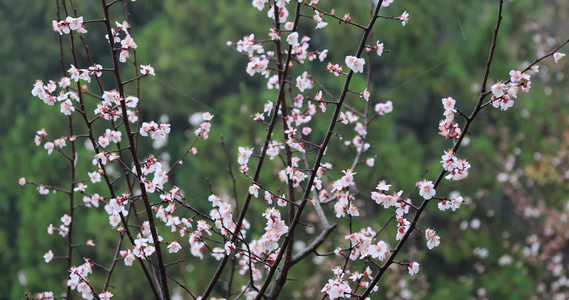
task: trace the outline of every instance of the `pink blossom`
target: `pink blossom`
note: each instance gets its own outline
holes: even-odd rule
[[[144,75],[151,75],[155,76],[154,68],[149,65],[141,65],[140,68],[141,68],[140,72]]]
[[[409,273],[411,276],[417,273],[418,273],[420,264],[416,262],[411,261],[408,266],[408,269]]]
[[[554,61],[557,63],[567,55],[564,53],[559,52],[555,52],[553,55]]]
[[[404,11],[398,18],[401,22],[404,27],[408,21],[409,23],[409,13],[406,12],[408,11]]]
[[[354,56],[348,56],[345,58],[345,62],[348,67],[349,68],[355,73],[363,73],[363,68],[365,64],[365,60],[363,58],[359,58]]]
[[[417,183],[417,187],[419,187],[419,194],[426,200],[428,200],[432,198],[436,193],[433,182],[431,181],[424,180],[422,181]]]
[[[427,229],[426,231],[425,229],[425,236],[427,240],[427,245],[429,249],[432,249],[440,244],[440,240],[439,236],[436,235],[435,231],[431,229]]]
[[[52,251],[50,249],[43,257],[46,263],[48,263],[52,260],[54,256]]]

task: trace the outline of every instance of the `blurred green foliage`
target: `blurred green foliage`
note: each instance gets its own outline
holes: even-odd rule
[[[171,163],[185,151],[193,139],[193,130],[187,119],[196,112],[209,111],[215,116],[210,140],[198,144],[199,153],[179,167],[170,180],[181,187],[190,203],[205,212],[209,208],[207,178],[216,192],[230,191],[225,155],[220,146],[220,135],[224,137],[233,161],[238,146],[250,145],[260,150],[259,139],[266,129],[249,118],[269,99],[274,101],[275,92],[266,90],[266,80],[258,76],[250,77],[244,72],[248,59],[226,47],[226,41],[235,41],[251,33],[263,40],[271,26],[264,12],[259,13],[248,1],[197,1],[165,0],[128,2],[133,36],[138,44],[137,57],[139,63],[150,63],[156,68],[157,78],[145,78],[141,86],[142,120],[155,120],[166,114],[173,129],[166,148],[155,150],[143,140],[143,155],[169,153]],[[456,99],[458,108],[468,113],[476,101],[497,12],[497,1],[397,1],[383,13],[396,16],[407,9],[412,19],[405,28],[397,21],[379,20],[370,44],[379,39],[391,52],[366,61],[373,70],[371,86],[373,103],[393,100],[395,111],[373,123],[368,140],[376,160],[374,168],[358,168],[358,188],[362,195],[365,219],[354,227],[381,224],[390,216],[365,198],[380,179],[386,179],[398,190],[411,191],[426,169],[428,179],[437,176],[442,150],[452,147],[452,142],[437,135],[437,125],[442,116],[441,98],[451,96]],[[532,166],[536,152],[549,157],[568,146],[562,137],[567,127],[559,121],[568,112],[567,85],[559,80],[560,67],[546,62],[529,95],[522,95],[511,111],[485,110],[471,129],[470,144],[459,151],[459,156],[467,158],[473,166],[467,182],[444,182],[436,194],[443,196],[456,189],[472,201],[455,213],[439,212],[433,203],[420,223],[420,228],[434,227],[443,239],[440,247],[426,253],[423,236],[418,235],[408,246],[420,251],[421,274],[429,285],[420,287],[430,299],[463,299],[475,296],[479,287],[484,287],[490,299],[526,299],[534,294],[542,270],[519,264],[501,266],[496,262],[503,254],[518,255],[503,248],[503,232],[508,232],[511,240],[522,243],[529,230],[495,176],[504,170],[505,157],[516,148],[522,149],[518,159],[522,165]],[[62,260],[43,263],[42,255],[50,249],[59,257],[66,253],[65,241],[57,235],[47,236],[46,229],[49,224],[56,224],[68,205],[68,198],[61,193],[41,196],[31,187],[17,187],[18,178],[24,176],[32,182],[68,187],[68,163],[55,152],[51,156],[33,144],[34,131],[45,128],[51,140],[65,134],[67,123],[56,107],[47,107],[29,94],[34,81],[60,78],[58,35],[51,30],[51,20],[56,19],[54,1],[7,0],[0,3],[0,30],[8,35],[0,45],[0,107],[0,166],[0,267],[0,299],[23,299],[24,293],[51,290],[58,294],[64,291],[66,271]],[[510,69],[519,69],[523,63],[534,59],[537,50],[535,35],[552,36],[563,34],[557,24],[567,24],[567,16],[556,10],[562,1],[506,1],[503,26],[491,72],[492,81],[505,80]],[[104,210],[86,209],[78,212],[74,241],[78,244],[92,238],[98,247],[79,250],[75,258],[78,265],[85,256],[102,263],[112,261],[117,235],[108,224]],[[342,63],[344,56],[353,52],[359,37],[359,30],[328,19],[329,25],[323,32],[315,30],[311,21],[303,20],[299,32],[312,36],[311,49],[330,49],[329,62]],[[126,267],[120,262],[113,277],[114,293],[118,299],[147,298],[149,288],[138,276],[139,266]],[[203,261],[190,262],[171,273],[185,281],[191,290],[203,291],[217,264],[210,257]],[[546,198],[548,206],[561,208],[566,200],[567,190],[561,179],[534,183],[533,197]],[[337,16],[349,12],[354,22],[365,24],[369,15],[369,2],[361,1],[322,1],[322,8],[336,10]],[[107,68],[110,64],[101,24],[88,24],[85,37],[95,60]],[[334,162],[334,177],[351,163],[344,159],[351,152],[337,139],[331,142],[325,161]],[[337,95],[342,81],[330,75],[321,63],[306,63],[313,77]],[[300,281],[292,282],[282,297],[311,298],[302,292],[310,278],[309,270],[298,267],[290,275]],[[76,0],[77,10],[87,18],[100,18],[99,1]],[[80,151],[79,175],[92,171],[91,153],[84,149]],[[328,122],[324,117],[314,120],[314,142],[322,137]],[[477,218],[482,222],[480,229],[460,229],[460,223]],[[91,285],[101,286],[105,275],[96,267]],[[483,260],[472,253],[475,247],[488,248],[489,256]],[[364,90],[365,82],[363,75],[352,82],[352,90]],[[362,100],[354,95],[347,98],[347,105],[363,108]],[[245,195],[249,180],[240,175],[238,192]],[[116,5],[113,15],[121,22],[124,18],[121,5]],[[276,178],[276,171],[267,167],[262,178]],[[331,236],[331,241],[342,241],[344,232],[340,230]],[[346,127],[337,130],[340,135],[352,136]],[[384,237],[394,244],[392,227]],[[252,224],[254,234],[262,230],[263,224]],[[265,205],[255,201],[254,209],[261,212]],[[321,278],[328,278],[330,269],[322,270]],[[293,67],[294,79],[302,69]],[[476,265],[484,266],[484,272],[474,270]],[[164,231],[166,241],[175,237]],[[322,282],[317,282],[314,288],[318,293]],[[177,256],[190,260],[189,254]],[[382,282],[380,293],[388,286]],[[65,57],[67,69],[71,57]],[[301,231],[298,235],[311,239]]]

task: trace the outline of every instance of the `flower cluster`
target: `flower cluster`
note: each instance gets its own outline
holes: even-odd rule
[[[194,132],[194,134],[198,137],[203,137],[204,140],[207,140],[209,137],[209,133],[211,129],[211,120],[213,119],[214,115],[212,115],[208,112],[204,112],[203,114],[202,112],[201,119],[202,121],[199,126]]]
[[[167,124],[163,123],[159,125],[155,122],[153,121],[149,121],[151,122],[143,122],[140,128],[139,132],[141,136],[148,136],[149,131],[150,133],[150,137],[156,141],[160,141],[166,138],[166,135],[170,133],[170,124]]]
[[[125,175],[143,186],[142,193],[129,185],[129,194],[107,197],[86,193],[87,186],[82,182],[75,184],[72,192],[83,193],[83,207],[98,207],[101,201],[108,215],[110,225],[121,233],[137,228],[138,232],[131,248],[119,251],[125,265],[131,266],[135,260],[145,260],[161,250],[160,243],[164,244],[169,253],[177,253],[189,244],[189,253],[202,260],[206,251],[217,259],[234,257],[234,266],[242,276],[249,272],[251,283],[242,288],[242,296],[257,297],[256,292],[248,290],[264,277],[262,271],[286,265],[277,260],[285,248],[279,241],[300,223],[287,224],[276,206],[297,205],[299,215],[307,202],[313,204],[317,216],[327,225],[326,212],[320,206],[331,202],[336,217],[350,218],[349,234],[342,234],[349,249],[336,248],[334,253],[346,260],[344,267],[333,268],[334,277],[320,290],[331,299],[353,297],[360,287],[375,291],[378,287],[371,287],[372,270],[367,263],[388,260],[385,269],[393,262],[400,245],[392,251],[386,242],[378,238],[379,233],[368,227],[353,233],[351,219],[365,213],[356,206],[355,168],[362,165],[375,166],[375,157],[359,157],[369,149],[373,138],[368,136],[370,121],[393,111],[393,101],[371,105],[369,86],[359,93],[349,89],[351,77],[364,72],[365,59],[361,57],[363,44],[354,55],[345,56],[344,62],[351,73],[344,73],[341,64],[327,63],[327,69],[336,76],[349,75],[339,98],[333,96],[337,91],[322,86],[313,99],[302,94],[319,83],[306,71],[298,69],[307,61],[324,61],[328,56],[328,50],[316,51],[310,49],[311,38],[299,32],[306,27],[296,19],[290,22],[287,7],[291,0],[252,0],[252,6],[261,11],[265,10],[269,18],[275,21],[268,31],[269,40],[256,40],[254,34],[247,35],[235,43],[227,41],[227,45],[249,58],[245,71],[251,76],[259,74],[267,79],[267,88],[291,94],[279,99],[277,107],[269,100],[264,105],[263,112],[254,113],[253,119],[268,127],[269,136],[259,158],[267,157],[278,165],[274,170],[283,186],[288,185],[290,195],[272,192],[276,184],[265,182],[256,171],[255,179],[248,174],[248,163],[254,148],[238,147],[239,170],[251,179],[247,199],[257,201],[256,205],[266,205],[259,197],[259,191],[269,206],[262,215],[267,224],[261,236],[249,243],[245,238],[250,225],[243,217],[247,211],[240,212],[228,197],[211,194],[208,199],[212,206],[208,215],[197,211],[183,198],[179,186],[166,190],[170,171],[151,154],[145,162],[119,159]],[[102,176],[108,182],[114,166],[104,167],[109,162],[117,159],[126,151],[116,150],[118,154],[106,150],[122,141],[122,126],[138,122],[137,109],[139,98],[122,94],[125,84],[156,73],[151,65],[134,65],[136,77],[120,82],[117,90],[104,91],[96,105],[94,122],[102,119],[114,123],[103,133],[93,134],[88,120],[89,137],[96,153],[92,163],[98,168],[86,174],[92,183],[101,182]],[[371,199],[386,209],[390,209],[397,226],[396,241],[409,237],[414,229],[424,207],[431,199],[441,200],[437,205],[441,211],[458,209],[464,201],[461,195],[453,194],[447,198],[436,197],[435,183],[425,179],[415,184],[423,202],[412,224],[406,217],[414,206],[410,199],[402,198],[403,191],[390,191],[392,186],[381,180],[371,194]],[[69,76],[46,84],[39,80],[35,83],[31,93],[50,106],[60,103],[61,114],[70,115],[77,110],[87,120],[85,111],[74,108],[74,100],[83,106],[83,97],[92,96],[87,87],[80,88],[80,83],[91,83],[92,76],[101,77],[103,72],[118,73],[118,67],[106,69],[97,63],[87,68],[78,68],[73,65],[67,70]],[[352,127],[356,133],[341,142],[357,156],[351,167],[347,165],[338,178],[326,173],[333,168],[331,163],[320,162],[331,134],[339,135],[334,129],[335,121]],[[519,89],[527,93],[531,87],[531,75],[512,69],[509,81],[492,84],[492,105],[506,111],[512,106]],[[116,28],[112,28],[104,19],[114,60],[125,63],[138,46],[129,33],[130,24],[116,22]],[[175,241],[163,242],[149,221],[137,220],[137,226],[132,226],[125,218],[140,198],[151,205],[150,218],[155,214],[155,218],[177,235],[188,238],[188,243]],[[368,35],[371,29],[354,23],[349,12],[338,18],[333,10],[327,12],[316,7],[318,0],[297,0],[297,5],[311,6],[316,29],[324,29],[328,24],[323,16],[336,19],[342,25],[360,27]],[[94,265],[87,259],[84,265],[70,269],[68,286],[80,292],[85,299],[97,298],[87,280]],[[446,138],[458,138],[463,134],[454,117],[458,110],[452,97],[442,99],[444,120],[439,123],[440,134]],[[442,166],[448,180],[462,180],[468,176],[470,165],[466,160],[456,158],[452,149],[442,156]],[[166,141],[171,129],[167,121],[141,123],[134,132],[158,142]],[[320,133],[310,127],[319,107],[322,113],[326,112],[327,104],[334,104],[333,120],[323,142]],[[46,140],[47,133],[42,129],[37,132],[34,139],[37,146],[43,145],[48,154],[65,147],[67,139],[75,141],[73,134],[51,141]],[[82,17],[68,17],[63,21],[53,21],[53,29],[61,35],[72,32],[85,33]],[[208,139],[213,115],[207,112],[190,117],[196,137]],[[365,99],[365,111],[341,106],[351,92]],[[56,229],[62,237],[68,235],[73,213],[72,209],[70,215],[65,214],[61,219],[62,225],[58,228],[50,224],[47,233],[52,234]],[[439,245],[440,238],[433,229],[424,230],[429,250]],[[384,17],[373,15],[371,24],[380,17],[407,25],[410,15],[406,11],[396,17]],[[179,208],[188,208],[203,218],[197,221],[176,215]],[[379,56],[388,51],[378,39],[375,44],[364,46],[369,55],[372,50]],[[395,262],[406,268],[410,275],[417,274],[420,264],[414,261]],[[366,267],[353,272],[347,269],[348,260],[366,260]],[[316,173],[306,169],[313,150],[318,149]],[[40,195],[61,189],[37,185]],[[374,0],[375,5],[390,6],[395,0]],[[311,195],[311,199],[293,197],[302,190]],[[566,55],[557,51],[552,56],[557,63]],[[43,257],[47,263],[55,257],[50,249]],[[280,141],[272,131],[278,127],[284,135]],[[98,294],[100,300],[114,297],[110,292]],[[216,242],[212,234],[218,235],[218,247],[211,247],[210,242]],[[273,127],[277,118],[282,118],[283,126]],[[286,147],[286,159],[276,159]],[[334,101],[324,101],[323,91]],[[239,214],[240,226],[236,224],[234,213]],[[274,44],[281,53],[268,50]],[[153,203],[145,195],[162,200]],[[33,183],[21,178],[20,184]],[[135,145],[127,145],[125,149],[136,149]],[[189,154],[198,152],[192,145]],[[272,123],[265,122],[266,117],[272,117]],[[73,80],[78,88],[70,88]],[[163,272],[165,263],[157,267]],[[44,297],[54,297],[48,291]],[[90,239],[85,245],[94,246]],[[115,122],[120,118],[128,118],[121,122]],[[126,166],[125,161],[136,166]],[[292,86],[299,90],[292,93]]]
[[[174,203],[174,198],[176,195],[180,195],[179,188],[174,186],[169,192],[165,192],[160,195],[160,199],[168,204],[166,207],[160,205],[155,208],[156,212],[156,219],[161,220],[168,228],[169,226],[171,232],[179,231],[181,237],[185,236],[189,232],[188,229],[192,227],[191,220],[184,218],[181,219],[173,214],[176,209],[176,205]],[[182,249],[180,245],[173,244],[171,243],[169,248],[171,253],[180,249]]]
[[[135,50],[137,47],[137,45],[132,37],[128,31],[130,27],[129,23],[125,21],[121,22],[123,23],[115,22],[117,28],[111,28],[112,39],[115,44],[120,44],[119,61],[124,64],[130,56],[129,48]],[[106,40],[110,40],[109,36],[105,35]],[[121,32],[124,33],[124,38],[121,38]]]
[[[317,57],[316,56],[315,52],[308,51],[310,38],[307,36],[303,36],[299,43],[298,38],[298,33],[294,32],[288,36],[287,41],[292,47],[291,54],[294,55],[296,60],[302,65],[307,58],[311,61]],[[318,54],[318,59],[322,62],[326,58],[328,50],[316,51]]]
[[[292,161],[292,165],[290,166],[286,166],[286,168],[280,171],[279,172],[279,177],[281,181],[281,182],[288,183],[290,179],[292,183],[293,187],[298,187],[302,181],[303,182],[308,176],[303,171],[299,170],[298,162],[301,159],[295,158]]]
[[[120,131],[116,131],[111,129],[107,129],[104,135],[99,137],[98,139],[98,143],[100,147],[104,148],[108,146],[111,142],[115,143],[115,144],[120,142],[121,140],[122,134]]]
[[[448,198],[442,199],[440,203],[439,201],[438,208],[442,211],[444,211],[448,209],[452,209],[452,211],[456,211],[456,209],[460,208],[461,204],[464,202],[463,197],[458,194],[458,193],[455,192],[450,194],[452,195]]]
[[[68,227],[71,223],[72,218],[69,215],[65,214],[65,215],[60,218],[60,219],[62,223],[58,228],[50,224],[47,229],[48,234],[51,235],[53,234],[54,230],[57,230],[62,237],[66,237],[69,232],[69,228]]]
[[[106,152],[99,152],[99,153],[95,155],[92,161],[93,165],[97,165],[100,168],[108,163],[117,159],[118,159],[118,154],[113,152],[110,153]]]
[[[85,259],[85,263],[84,263],[78,267],[71,267],[69,271],[69,278],[67,282],[67,286],[69,286],[72,290],[76,290],[82,294],[83,299],[89,299],[87,300],[93,299],[93,294],[94,292],[87,281],[88,277],[92,272],[93,264],[88,260],[90,259]]]
[[[140,177],[140,181],[144,183],[147,192],[154,193],[157,189],[162,190],[169,177],[162,164],[156,160],[153,156],[150,156],[148,160],[144,163],[141,170],[143,175]],[[161,195],[162,201],[172,201],[171,197],[177,193],[178,188],[174,187],[171,192],[168,196]],[[149,180],[147,176],[150,174],[154,174],[153,180]]]
[[[244,36],[243,39],[239,40],[236,44],[236,49],[237,51],[242,53],[246,53],[250,56],[254,54],[255,52],[258,54],[264,53],[264,48],[263,50],[262,44],[258,44],[256,43],[254,38],[254,34],[250,34],[249,36]]]
[[[462,180],[468,176],[468,172],[471,166],[469,162],[464,159],[459,159],[455,156],[453,151],[450,148],[448,151],[444,151],[445,154],[442,157],[441,163],[444,170],[449,173],[444,177],[449,180]]]
[[[388,101],[384,103],[380,103],[376,104],[374,109],[377,114],[381,116],[382,115],[389,113],[393,111],[393,105],[392,101]]]
[[[55,299],[53,293],[54,292],[49,291],[45,291],[38,294],[37,294],[36,298],[42,300],[51,300]]]
[[[359,216],[360,214],[358,208],[354,204],[355,197],[348,192],[337,192],[337,198],[338,200],[334,206],[334,211],[337,218],[346,216],[346,213],[351,216]]]
[[[206,246],[204,242],[203,242],[201,238],[204,232],[211,236],[211,230],[210,232],[211,226],[204,220],[198,220],[196,223],[196,230],[190,233],[189,236],[190,251],[191,255],[198,258],[203,259],[203,251]]]
[[[70,115],[75,109],[72,101],[78,102],[79,100],[77,93],[70,91],[66,92],[62,90],[58,93],[54,93],[57,87],[58,86],[65,89],[69,86],[69,78],[65,77],[58,82],[50,80],[48,84],[44,84],[41,80],[37,80],[31,92],[33,96],[38,98],[43,101],[46,105],[53,106],[56,102],[60,104],[60,112],[65,115]],[[86,75],[81,78],[86,78],[90,79],[88,70],[83,70],[81,74],[76,78],[78,78],[84,74]]]
[[[109,221],[110,225],[119,230],[123,230],[117,226],[121,221],[120,213],[123,217],[128,215],[128,211],[124,205],[128,203],[129,195],[125,193],[122,197],[120,196],[115,198],[109,199],[108,203],[104,206],[105,210],[109,215]]]
[[[94,75],[101,78],[103,67],[99,64],[95,64],[91,66],[86,69],[79,69],[72,64],[71,63],[71,67],[67,71],[69,75],[71,80],[78,82],[81,80],[87,83],[91,83],[91,76]],[[69,79],[62,79],[60,82],[60,86],[65,89],[70,83]]]
[[[230,236],[230,232],[234,232],[236,228],[235,222],[233,221],[232,206],[231,204],[222,200],[221,197],[214,195],[210,195],[208,200],[211,201],[214,208],[210,213],[210,217],[214,220],[214,224],[216,228],[220,231],[221,235],[226,236]]]
[[[120,252],[126,266],[132,266],[132,264],[136,258],[142,259],[146,259],[152,255],[155,251],[153,239],[151,233],[149,222],[145,221],[140,228],[140,232],[134,240],[134,244],[132,249],[122,250]],[[158,236],[159,241],[162,241],[162,237]]]
[[[384,260],[386,258],[390,251],[387,245],[384,241],[378,241],[377,243],[373,243],[373,239],[376,234],[370,227],[362,229],[358,232],[352,233],[344,237],[351,242],[352,248],[349,255],[349,259],[354,260],[359,258],[361,259],[369,257],[375,258],[380,260]],[[343,255],[343,251],[338,247],[335,251],[335,255]]]
[[[246,68],[247,73],[252,76],[256,73],[260,73],[262,75],[268,76],[269,74],[268,66],[269,62],[269,58],[265,55],[265,51],[261,43],[256,43],[254,38],[254,34],[250,34],[249,36],[245,36],[240,40],[236,44],[236,51],[247,54],[250,60]],[[272,40],[280,40],[280,33],[273,28],[270,34]],[[228,42],[229,47],[233,45],[232,42]]]
[[[287,21],[289,14],[288,9],[287,11],[286,7],[283,2],[284,1],[278,1],[277,6],[278,17],[279,23],[284,24],[285,24],[285,29],[288,30],[292,30],[293,26],[293,22],[287,22]],[[275,15],[274,12],[274,6],[270,6],[269,10],[267,12],[267,17],[273,20]],[[278,4],[282,2],[283,5]]]
[[[268,145],[266,153],[269,156],[270,160],[274,160],[275,157],[279,155],[281,149],[284,149],[284,145],[281,143],[277,141],[271,141]]]
[[[265,56],[250,56],[250,61],[247,65],[246,70],[248,74],[252,76],[256,73],[260,73],[261,75],[265,75],[269,73],[267,69],[269,61]]]
[[[111,120],[115,121],[122,116],[121,103],[124,100],[126,107],[130,108],[134,108],[137,106],[139,99],[134,96],[128,96],[123,99],[117,90],[110,90],[108,91],[104,91],[102,97],[101,95],[102,101],[97,103],[97,107],[94,111],[95,114],[106,120]],[[127,108],[128,120],[130,123],[134,123],[138,121],[138,117],[136,114],[136,110],[128,110]]]
[[[58,22],[54,20],[52,22],[52,28],[54,31],[59,33],[60,35],[65,34],[69,34],[72,30],[76,31],[80,34],[87,33],[87,31],[84,27],[83,21],[83,17],[81,16],[76,18],[70,17],[72,16],[67,16],[65,20],[62,20]]]
[[[401,196],[404,191],[394,192],[391,195],[387,194],[391,185],[386,184],[386,181],[382,180],[376,187],[376,191],[371,192],[371,197],[377,204],[382,205],[386,209],[392,206],[396,208],[396,214],[402,216],[403,216],[409,212],[409,204],[411,204],[411,199],[402,200]]]
[[[303,92],[307,89],[312,89],[313,87],[313,82],[310,78],[310,75],[306,71],[296,78],[296,87],[302,92]]]
[[[456,100],[450,97],[446,98],[443,98],[442,101],[444,108],[444,113],[445,119],[440,121],[439,126],[439,134],[447,138],[456,138],[460,136],[462,132],[458,124],[454,119],[454,115],[457,111],[455,107]]]
[[[281,237],[288,232],[289,228],[286,224],[281,218],[281,214],[278,209],[272,208],[268,208],[262,215],[267,221],[264,234],[257,240],[255,240],[250,243],[251,250],[253,255],[257,256],[261,256],[264,254],[269,254],[275,250],[279,248],[278,242]]]
[[[322,14],[320,13],[316,10],[314,10],[315,15],[313,17],[314,22],[315,20],[316,25],[315,29],[321,29],[327,26],[329,24],[322,18]]]
[[[502,110],[507,110],[514,105],[514,99],[516,99],[518,95],[519,87],[526,93],[530,91],[531,85],[531,76],[528,74],[520,72],[522,71],[510,70],[510,80],[506,83],[498,82],[491,86],[492,97],[491,99],[493,107],[498,108]]]
[[[351,216],[359,216],[359,212],[358,208],[354,204],[355,197],[348,191],[349,187],[354,185],[354,177],[355,173],[350,169],[346,169],[341,172],[345,174],[340,179],[332,183],[332,188],[331,192],[335,194],[336,198],[338,199],[334,207],[336,217],[343,217],[347,214]]]
[[[327,284],[320,291],[327,294],[330,299],[346,298],[350,297],[352,290],[348,282],[345,279],[344,281],[342,276],[338,276],[334,279],[329,279]]]
[[[99,207],[99,202],[100,200],[104,200],[104,197],[102,197],[98,194],[96,193],[90,196],[84,196],[83,198],[83,202],[86,207],[92,207],[90,206]],[[93,172],[96,173],[98,176],[99,174],[99,180],[97,181],[100,181],[100,178],[99,172]]]
[[[309,52],[308,55],[309,62],[310,61],[312,61],[316,59],[316,58],[321,62],[322,62],[326,59],[328,54],[328,50],[326,49],[325,49],[321,51],[316,50],[318,51]]]
[[[440,237],[436,235],[435,231],[431,229],[427,229],[426,231],[425,229],[425,236],[427,241],[427,245],[429,249],[432,249],[440,244]]]
[[[348,56],[345,58],[345,62],[348,67],[349,68],[355,73],[363,73],[363,68],[365,64],[365,60],[363,58],[359,58],[354,56]]]
[[[397,222],[397,229],[396,240],[401,240],[408,230],[409,230],[410,226],[411,223],[407,220],[404,218],[398,215],[397,216],[396,218]]]

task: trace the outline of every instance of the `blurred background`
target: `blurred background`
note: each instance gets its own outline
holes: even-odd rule
[[[569,86],[567,82],[567,58],[556,65],[551,57],[540,65],[540,72],[532,78],[532,92],[520,95],[513,108],[505,112],[489,107],[480,114],[458,156],[468,159],[473,165],[467,180],[460,182],[443,181],[436,195],[459,191],[468,201],[456,212],[441,212],[432,204],[420,221],[419,228],[435,228],[441,237],[441,246],[427,252],[423,235],[410,239],[400,259],[412,259],[421,263],[421,272],[410,278],[405,268],[394,266],[380,284],[379,295],[391,299],[553,299],[565,299],[568,244],[569,186]],[[190,116],[206,110],[215,115],[209,140],[198,144],[198,154],[185,162],[170,179],[183,190],[190,203],[208,213],[209,209],[207,177],[218,194],[229,193],[230,182],[219,136],[223,136],[234,161],[238,146],[257,146],[266,128],[250,119],[268,99],[275,101],[276,90],[266,90],[266,78],[245,74],[248,59],[225,45],[253,32],[257,39],[265,39],[271,24],[265,12],[256,11],[249,1],[210,0],[204,1],[165,0],[128,2],[132,35],[138,45],[137,54],[139,64],[152,64],[158,76],[142,80],[141,120],[167,120],[173,127],[167,143],[155,148],[143,141],[144,155],[153,153],[166,165],[182,154],[194,138]],[[365,61],[372,69],[371,102],[393,101],[394,111],[373,123],[368,135],[375,167],[361,167],[356,177],[363,217],[354,228],[371,225],[377,230],[391,215],[373,203],[368,196],[380,179],[387,179],[395,190],[411,191],[424,172],[433,180],[440,170],[440,157],[453,143],[437,135],[438,122],[442,117],[441,97],[454,97],[460,110],[469,113],[477,100],[499,1],[396,1],[381,13],[396,16],[407,10],[411,21],[404,27],[396,20],[378,20],[369,45],[380,39],[391,52]],[[67,198],[60,194],[40,195],[33,186],[18,187],[18,178],[58,186],[67,186],[68,163],[55,153],[50,156],[33,142],[35,131],[45,128],[50,140],[66,134],[67,121],[56,106],[48,107],[30,93],[35,80],[60,80],[58,34],[51,30],[51,21],[56,19],[55,1],[7,0],[0,1],[0,31],[6,33],[0,46],[0,214],[0,299],[22,299],[25,292],[35,293],[49,289],[58,295],[65,291],[66,267],[62,260],[45,263],[42,257],[50,248],[57,257],[65,255],[65,240],[58,235],[48,236],[46,229],[66,212]],[[521,69],[568,38],[569,2],[562,0],[505,0],[504,16],[489,83],[507,79],[511,69]],[[345,56],[355,51],[361,31],[329,19],[325,30],[315,30],[313,21],[304,17],[298,31],[311,37],[311,50],[330,49],[327,61],[306,64],[312,77],[338,95],[343,80],[330,75],[324,67],[328,61],[342,64]],[[77,212],[74,240],[79,243],[92,239],[98,247],[78,249],[77,264],[86,256],[105,265],[112,260],[117,234],[108,224],[108,215],[101,209],[85,209]],[[293,269],[282,298],[316,299],[334,264],[327,257]],[[203,291],[217,265],[211,257],[199,262],[191,257],[185,246],[177,257],[188,261],[168,271],[192,290]],[[112,291],[118,299],[145,299],[150,295],[144,279],[138,278],[139,266],[126,267],[120,262],[114,275]],[[85,37],[95,61],[109,68],[111,64],[101,23],[88,24]],[[321,1],[324,9],[334,8],[339,16],[349,12],[354,23],[367,24],[371,3],[363,1]],[[350,150],[338,139],[332,141],[325,161],[334,162],[334,177],[350,165]],[[74,0],[79,12],[86,20],[101,18],[100,1]],[[91,152],[81,149],[79,167],[80,175],[92,171]],[[321,250],[330,252],[348,231],[338,228]],[[313,120],[315,142],[325,133],[327,118]],[[356,77],[350,88],[357,91],[365,89],[365,76]],[[90,280],[94,286],[101,286],[105,275],[96,269]],[[249,179],[239,175],[239,195],[246,195]],[[126,18],[120,5],[115,6],[113,18],[120,22]],[[362,100],[354,94],[346,103],[360,109]],[[395,226],[382,237],[394,245]],[[253,225],[253,235],[262,233],[263,224]],[[112,78],[102,77],[104,85],[112,87]],[[267,168],[265,176],[275,176],[275,169]],[[254,203],[254,209],[264,211],[263,203]],[[303,71],[296,67],[293,77]],[[173,238],[164,230],[165,240]]]

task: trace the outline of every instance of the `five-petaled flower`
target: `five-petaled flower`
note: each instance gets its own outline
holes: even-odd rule
[[[140,68],[141,68],[140,72],[144,75],[151,75],[155,76],[154,68],[149,65],[141,65]]]
[[[432,181],[428,181],[424,180],[422,181],[417,183],[417,187],[419,187],[419,194],[426,200],[428,200],[435,196],[436,192],[434,185]]]
[[[564,53],[559,52],[555,52],[553,55],[554,60],[557,64],[561,59],[563,59],[564,55],[565,56],[567,55]]]
[[[360,93],[360,97],[362,97],[367,101],[369,101],[370,95],[370,93],[368,89],[366,88],[365,90]]]
[[[426,231],[425,229],[425,236],[427,241],[427,245],[429,249],[432,249],[440,244],[440,237],[436,235],[435,231],[431,229],[427,229]]]
[[[53,259],[54,255],[52,251],[50,249],[43,257],[46,263],[48,263]]]
[[[410,263],[409,261],[408,270],[410,275],[414,275],[414,274],[418,273],[420,264],[416,262],[411,261]]]
[[[404,27],[409,20],[409,13],[406,12],[408,11],[404,11],[398,18],[401,22]]]
[[[345,58],[345,62],[346,64],[353,72],[358,73],[363,73],[363,68],[365,64],[365,60],[363,58],[359,58],[355,56],[348,56]]]
[[[169,253],[176,253],[181,249],[181,245],[176,241],[172,241],[168,246]]]
[[[256,198],[258,198],[258,192],[260,188],[258,185],[254,184],[249,187],[249,194],[253,195]]]
[[[110,292],[107,291],[98,295],[99,299],[103,300],[107,300],[112,298],[114,295]]]
[[[239,150],[238,157],[238,163],[241,165],[245,165],[248,163],[249,159],[253,152],[253,148],[245,147],[239,147],[238,150]]]
[[[379,42],[379,40],[377,41],[375,46],[373,46],[373,49],[376,51],[378,56],[381,56],[383,54],[384,50],[384,44]]]
[[[298,43],[298,33],[296,32],[292,32],[287,38],[287,42],[291,45],[299,44]]]

